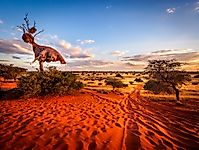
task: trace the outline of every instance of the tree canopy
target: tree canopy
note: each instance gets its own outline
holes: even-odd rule
[[[177,61],[173,59],[171,60],[149,60],[148,66],[145,68],[145,72],[148,74],[151,79],[145,84],[144,89],[149,90],[155,93],[165,92],[170,94],[171,93],[176,93],[176,99],[179,100],[179,90],[183,84],[184,84],[191,79],[189,74],[181,69],[181,65],[182,67],[183,63]]]

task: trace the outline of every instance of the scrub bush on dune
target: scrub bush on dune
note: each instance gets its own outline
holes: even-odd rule
[[[83,83],[79,81],[77,81],[77,76],[71,73],[63,72],[59,71],[54,68],[50,68],[48,71],[42,72],[36,72],[30,73],[26,76],[21,77],[19,80],[18,84],[18,88],[19,88],[24,92],[24,96],[27,97],[37,96],[54,95],[61,95],[71,93],[72,91],[81,89],[83,87]]]

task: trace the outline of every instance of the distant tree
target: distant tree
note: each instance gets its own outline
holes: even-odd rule
[[[144,81],[140,78],[137,78],[133,81],[139,82],[143,82]]]
[[[179,102],[180,98],[180,89],[183,84],[185,84],[186,81],[190,81],[191,80],[191,76],[187,73],[186,72],[181,70],[182,63],[178,62],[175,60],[150,60],[148,66],[145,68],[145,72],[148,73],[151,80],[150,80],[145,84],[144,88],[145,90],[149,90],[155,93],[165,92],[168,93],[175,93],[177,102]]]
[[[113,78],[107,78],[105,81],[106,85],[110,85],[114,88],[113,89],[114,92],[115,88],[120,88],[125,87],[125,83],[124,85],[123,82],[117,79]]]
[[[123,76],[121,74],[117,73],[115,77],[122,78],[123,80]]]

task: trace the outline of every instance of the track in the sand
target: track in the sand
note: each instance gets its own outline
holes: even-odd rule
[[[43,100],[17,101],[7,101],[1,102],[1,115],[2,113],[0,128],[0,147],[4,149],[74,149],[127,149],[131,150],[138,149],[176,149],[180,148],[185,149],[189,149],[198,148],[199,142],[199,138],[198,134],[199,128],[199,120],[195,111],[189,111],[188,115],[186,111],[176,110],[166,105],[140,100],[136,93],[122,97],[110,97],[109,96],[87,91],[86,93],[79,96],[61,98],[57,98],[41,101]]]

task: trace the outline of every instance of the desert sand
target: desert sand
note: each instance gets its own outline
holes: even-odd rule
[[[159,102],[159,103],[142,98],[139,94],[138,90],[133,91],[131,94],[121,95],[114,93],[104,94],[100,94],[94,91],[84,89],[80,92],[70,96],[57,97],[35,98],[24,100],[12,100],[0,101],[0,111],[1,115],[0,122],[0,145],[1,149],[9,150],[20,149],[20,150],[27,149],[43,149],[67,149],[71,150],[90,149],[88,150],[97,149],[121,150],[152,149],[199,149],[199,111],[198,102],[195,101],[187,103],[186,106],[177,105],[172,102]]]

